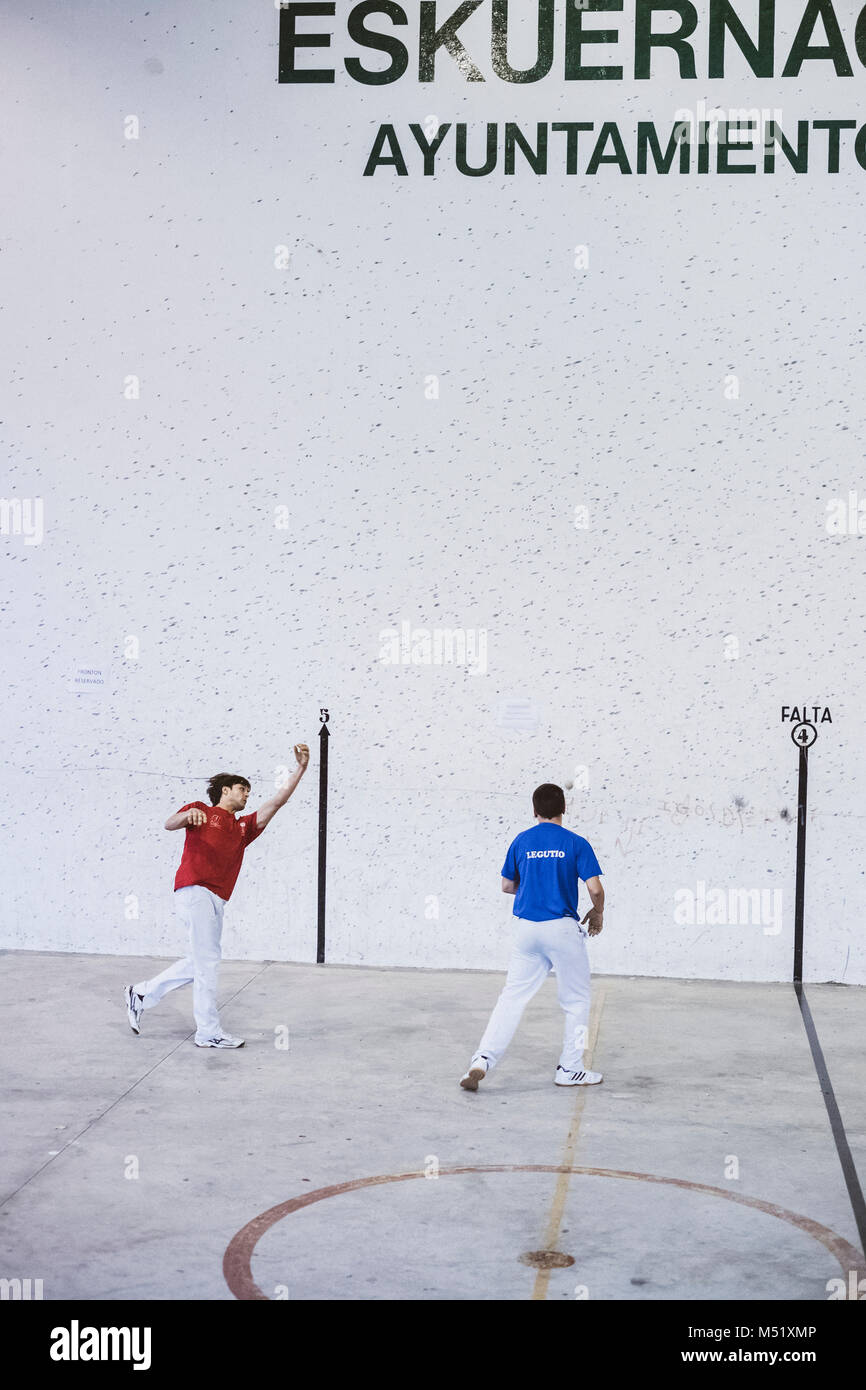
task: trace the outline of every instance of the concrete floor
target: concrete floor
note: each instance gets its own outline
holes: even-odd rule
[[[551,1084],[563,1027],[551,979],[532,1002],[506,1058],[473,1095],[457,1086],[501,986],[502,975],[224,962],[221,974],[222,1024],[248,1041],[239,1052],[204,1051],[193,1047],[190,989],[178,991],[144,1014],[140,1037],[128,1029],[121,988],[168,963],[122,957],[6,952],[0,965],[7,1130],[0,1169],[0,1277],[42,1279],[45,1299],[440,1299],[503,1300],[828,1299],[827,1281],[866,1267],[794,992],[790,986],[595,977],[591,1026],[592,1062],[606,1077],[596,1089],[561,1090]],[[866,1173],[866,989],[810,985],[808,995],[861,1181]],[[267,1210],[333,1185],[340,1190],[239,1233]],[[540,1251],[557,1251],[572,1262],[545,1271],[525,1259]],[[357,1180],[390,1175],[406,1179],[344,1188]]]

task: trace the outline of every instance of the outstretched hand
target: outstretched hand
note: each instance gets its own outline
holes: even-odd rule
[[[309,747],[305,744],[299,744],[294,746],[294,752],[301,772],[305,771],[308,765],[310,757]]]

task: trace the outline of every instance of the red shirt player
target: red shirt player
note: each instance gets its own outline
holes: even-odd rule
[[[156,1005],[169,990],[193,983],[193,1009],[196,1021],[195,1045],[205,1047],[238,1048],[245,1042],[224,1032],[220,1023],[216,993],[224,908],[234,889],[246,849],[259,836],[277,811],[288,801],[309,764],[309,749],[304,743],[294,747],[298,767],[290,781],[255,812],[238,816],[244,809],[251,789],[249,781],[241,775],[220,774],[212,778],[207,788],[211,806],[199,801],[188,803],[165,822],[166,830],[186,829],[182,859],[175,878],[175,902],[189,934],[190,954],[150,980],[124,987],[130,1027],[139,1034],[142,1010]]]

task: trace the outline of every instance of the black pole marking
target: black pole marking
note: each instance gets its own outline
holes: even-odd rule
[[[866,1254],[866,1202],[859,1180],[816,1030],[802,984],[795,981],[795,989],[835,1142],[859,1234],[861,1246]]]
[[[814,1023],[803,986],[804,898],[807,803],[808,749],[817,737],[817,730],[807,722],[791,732],[799,748],[798,805],[796,871],[794,963],[793,983],[848,1192],[862,1248],[866,1255],[866,1203]]]
[[[325,909],[326,875],[327,809],[329,732],[327,725],[329,714],[327,709],[322,709],[319,714],[322,721],[319,733],[320,743],[319,799],[318,873],[317,963],[325,963]]]
[[[794,954],[794,966],[793,981],[795,985],[802,984],[803,972],[804,898],[807,793],[808,747],[801,745],[799,749],[798,805],[796,866]]]

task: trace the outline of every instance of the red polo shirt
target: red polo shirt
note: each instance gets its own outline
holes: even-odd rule
[[[186,827],[184,849],[174,886],[176,890],[183,887],[202,885],[226,901],[230,898],[241,867],[245,848],[263,832],[257,825],[256,811],[238,818],[224,809],[197,801],[180,808],[180,812],[196,808],[207,812],[207,824]]]

